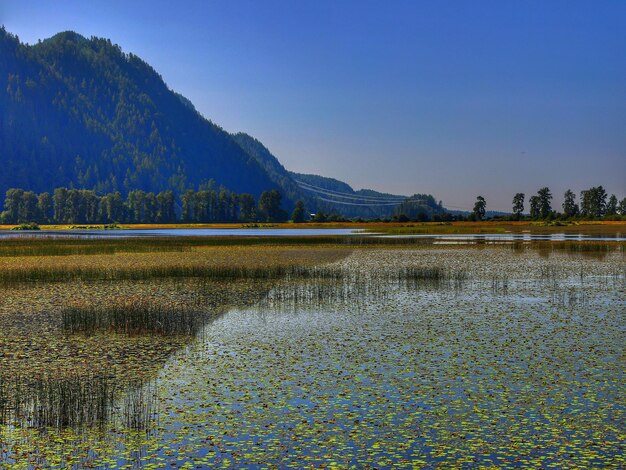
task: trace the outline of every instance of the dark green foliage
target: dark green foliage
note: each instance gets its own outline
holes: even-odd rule
[[[563,214],[567,217],[573,217],[579,214],[579,208],[575,201],[575,195],[569,188],[564,194],[564,201],[562,206],[563,208]]]
[[[538,196],[535,195],[530,197],[529,201],[530,209],[530,217],[533,218],[538,218],[540,215],[540,201]]]
[[[626,215],[626,198],[623,198],[619,203],[617,206],[617,212],[621,215]]]
[[[608,216],[612,216],[617,214],[617,197],[613,194],[612,194],[609,199],[606,205],[606,209],[605,214]]]
[[[482,196],[478,196],[473,209],[472,215],[473,215],[475,219],[479,221],[484,219],[486,211],[486,201],[484,197]]]
[[[12,230],[16,230],[20,231],[25,230],[40,230],[40,229],[39,225],[35,222],[30,222],[32,223],[23,223],[18,226],[13,228]]]
[[[307,216],[304,203],[302,200],[297,200],[295,208],[292,214],[292,220],[294,223],[298,223],[305,222],[307,218]]]
[[[125,201],[119,192],[99,196],[93,191],[62,188],[56,188],[52,199],[47,192],[40,195],[13,188],[6,192],[5,205],[9,208],[0,215],[0,222],[6,224],[25,223],[33,220],[42,223],[75,224],[109,224],[117,222],[150,224],[151,223],[173,223],[177,221],[174,192],[167,190],[156,194],[139,190],[130,191]],[[256,210],[254,198],[249,194],[238,195],[222,188],[218,191],[210,189],[199,191],[188,190],[182,196],[181,221],[191,223],[238,222],[251,222],[256,220],[257,213],[263,214],[264,220],[275,222],[284,221],[287,217],[286,212],[280,207],[281,199],[280,193],[276,190],[265,193],[263,210]]]
[[[287,213],[281,209],[281,195],[276,189],[271,191],[263,192],[260,197],[258,207],[260,219],[266,222],[283,222],[287,220]]]
[[[256,159],[247,154],[226,132],[200,115],[187,100],[170,90],[157,73],[137,56],[124,53],[107,39],[93,38],[88,40],[72,32],[62,33],[33,46],[24,45],[2,28],[0,32],[0,157],[3,167],[0,177],[0,193],[12,187],[19,187],[38,192],[51,192],[56,187],[93,189],[98,194],[119,192],[124,196],[134,189],[154,194],[171,189],[176,195],[191,187],[197,187],[212,178],[219,184],[239,193],[245,191],[256,195],[276,187]],[[70,207],[66,217],[71,219],[78,208]],[[171,211],[160,214],[162,219],[171,219]],[[10,219],[18,217],[9,211]]]
[[[551,205],[552,195],[548,187],[544,187],[539,190],[537,194],[539,207],[539,215],[543,218],[547,218],[552,211]]]
[[[586,217],[599,218],[605,214],[606,210],[606,204],[607,194],[605,190],[601,185],[597,187],[593,187],[587,190],[582,191],[580,199],[581,202],[580,209],[581,214]]]
[[[256,208],[256,203],[253,196],[249,194],[245,193],[240,195],[239,199],[240,209],[240,217],[242,221],[253,221],[257,219]]]
[[[522,214],[524,210],[524,202],[525,194],[523,193],[516,193],[513,199],[513,212],[517,217],[521,217]]]

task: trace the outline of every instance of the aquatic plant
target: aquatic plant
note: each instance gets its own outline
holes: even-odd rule
[[[93,334],[98,331],[104,331],[134,335],[154,334],[159,335],[187,335],[192,336],[198,333],[208,316],[208,312],[183,308],[174,308],[141,299],[133,299],[127,302],[118,304],[78,306],[65,308],[61,311],[63,330],[68,334],[79,333]]]

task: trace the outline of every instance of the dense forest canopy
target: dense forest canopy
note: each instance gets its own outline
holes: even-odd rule
[[[277,188],[256,160],[246,153],[227,132],[201,116],[190,102],[168,88],[160,76],[147,64],[133,54],[126,54],[109,40],[97,38],[86,39],[76,33],[65,32],[32,46],[21,44],[17,38],[0,30],[0,154],[4,168],[0,176],[0,193],[13,186],[40,192],[63,186],[94,190],[100,193],[119,191],[124,195],[133,190],[155,191],[172,190],[179,194],[190,188],[197,189],[211,179],[235,192],[248,192],[258,197],[262,191]]]

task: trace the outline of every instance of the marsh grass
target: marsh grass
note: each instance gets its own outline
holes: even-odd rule
[[[318,245],[404,245],[431,244],[433,241],[407,238],[381,238],[366,236],[292,236],[260,237],[254,236],[232,237],[164,237],[138,236],[126,238],[111,236],[96,236],[92,238],[80,238],[66,235],[60,236],[49,235],[45,237],[40,236],[8,238],[1,240],[0,247],[0,257],[91,255],[102,254],[135,253],[188,252],[198,248],[221,246],[280,246],[293,245],[297,246]]]
[[[156,412],[156,403],[153,388],[138,381],[124,382],[120,383],[115,377],[104,374],[72,374],[66,376],[58,377],[51,375],[36,378],[19,376],[9,379],[0,376],[0,425],[19,426],[23,428],[54,429],[72,428],[79,430],[96,427],[101,427],[117,418],[124,425],[131,429],[146,429]]]
[[[3,239],[0,244],[0,257],[43,256],[95,255],[100,254],[133,253],[187,252],[192,250],[194,246],[201,245],[198,240],[189,240],[184,242],[177,240],[153,238],[103,238],[83,239],[62,236],[57,238],[28,237]]]
[[[92,305],[81,307],[73,307],[65,308],[62,312],[62,320],[63,330],[69,334],[79,333],[92,334],[103,331],[131,335],[143,335],[147,334],[167,336],[174,335],[183,335],[192,336],[196,335],[204,324],[208,314],[202,311],[189,310],[184,308],[174,308],[137,299],[123,304],[113,305]]]

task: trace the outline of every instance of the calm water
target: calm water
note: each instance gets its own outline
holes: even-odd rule
[[[437,244],[511,243],[516,242],[545,241],[626,241],[626,237],[621,234],[605,234],[592,236],[581,234],[541,234],[519,233],[491,234],[417,234],[393,235],[369,234],[360,229],[260,229],[157,229],[135,230],[57,230],[35,231],[0,231],[0,238],[35,237],[43,237],[58,238],[62,237],[81,238],[109,238],[155,237],[279,237],[318,236],[322,235],[331,236],[347,236],[352,235],[407,239],[419,239]]]
[[[77,468],[87,461],[98,469],[156,464],[179,468],[342,467],[504,467],[581,468],[623,467],[626,412],[626,368],[623,357],[626,340],[626,272],[623,251],[605,252],[595,258],[562,252],[543,254],[527,249],[520,252],[503,246],[479,248],[360,249],[331,266],[345,275],[339,279],[281,280],[263,288],[262,295],[248,306],[229,307],[204,327],[200,335],[160,363],[158,373],[144,386],[144,397],[133,405],[133,412],[146,410],[147,429],[126,429],[123,418],[95,431],[38,434],[34,429],[18,434],[0,426],[0,455],[8,459],[14,442],[21,442],[20,448],[50,455],[69,455]],[[402,268],[439,267],[444,274],[435,280],[393,278]],[[113,415],[129,408],[122,396]],[[154,292],[167,293],[171,286],[156,286]]]
[[[436,243],[445,244],[491,243],[521,242],[542,241],[626,241],[626,237],[624,237],[620,234],[608,234],[597,236],[593,236],[582,234],[567,234],[563,233],[557,234],[506,233],[504,234],[447,234],[443,235],[431,234],[382,235],[377,236],[384,238],[412,238],[417,239],[432,240]]]
[[[289,236],[313,236],[320,235],[339,236],[356,234],[361,230],[347,229],[260,229],[153,229],[137,230],[133,229],[111,230],[70,230],[0,231],[0,237],[18,237],[22,236],[33,237],[61,237],[84,238],[104,238],[108,237],[115,238],[148,237],[191,237],[236,236],[246,237]]]

